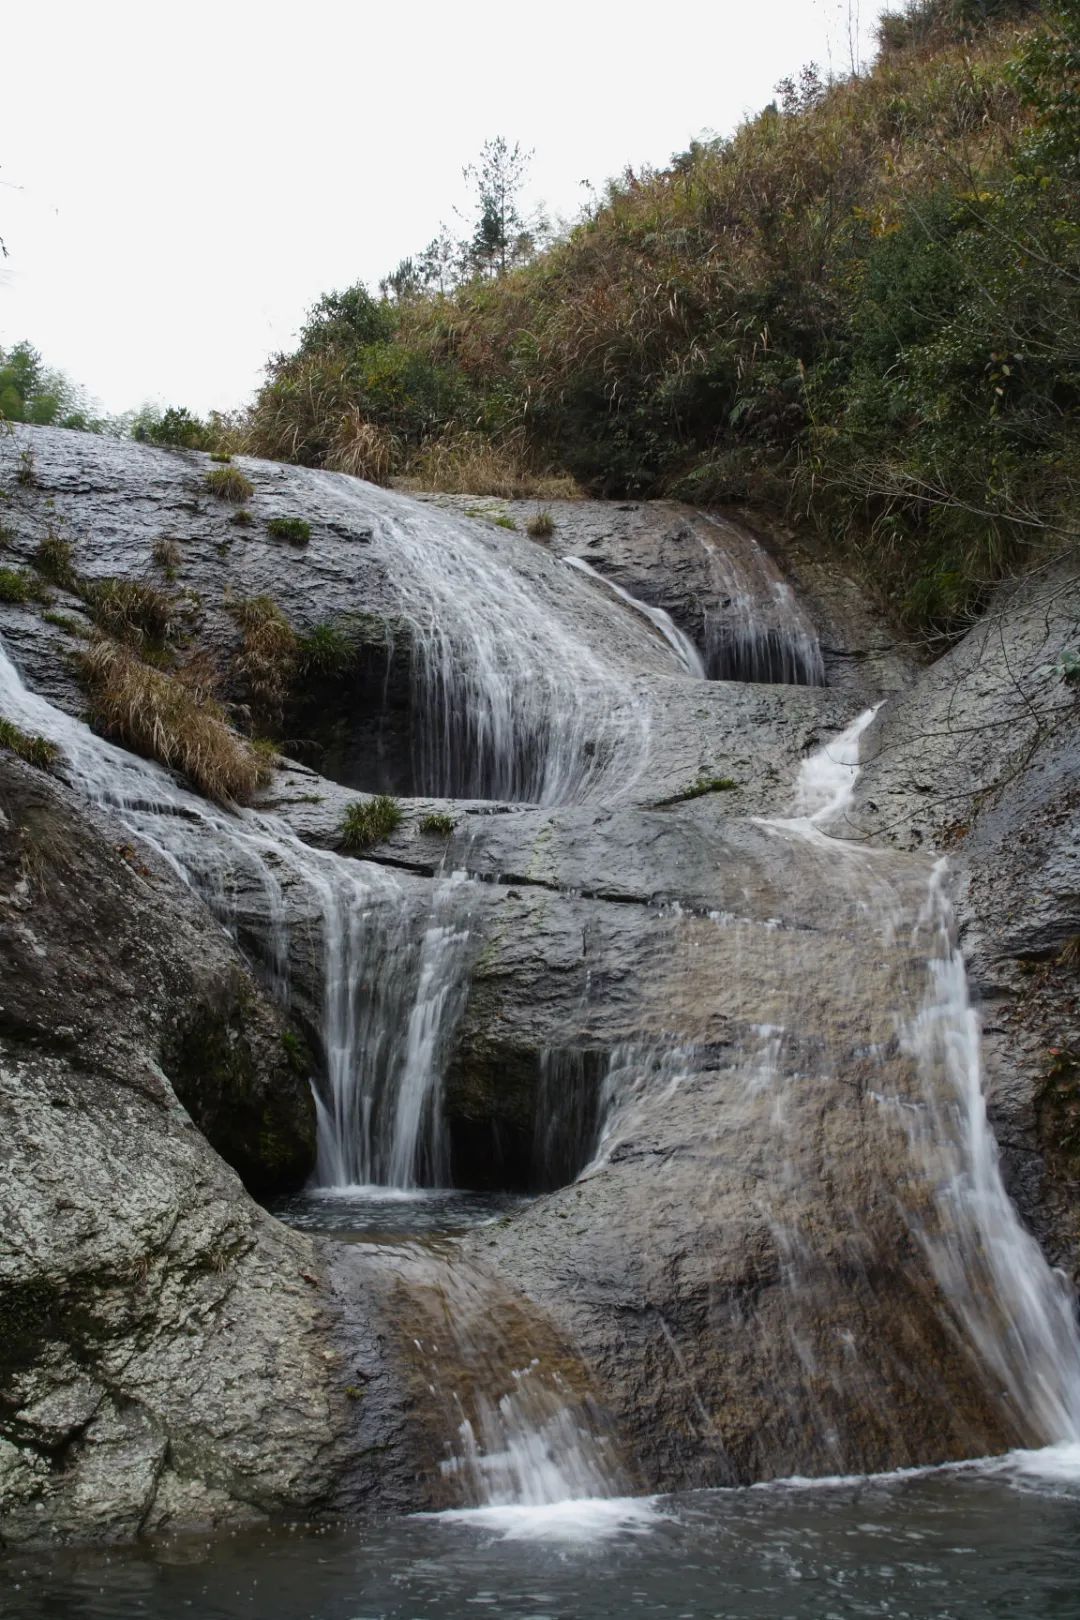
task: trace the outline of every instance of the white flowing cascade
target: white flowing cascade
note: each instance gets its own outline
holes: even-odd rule
[[[881,1105],[897,1109],[909,1136],[914,1164],[929,1179],[935,1218],[923,1222],[916,1198],[905,1210],[914,1235],[925,1251],[950,1313],[950,1329],[993,1375],[1014,1411],[1046,1446],[1073,1446],[1080,1443],[1080,1338],[1071,1288],[1062,1274],[1051,1269],[1035,1239],[1025,1229],[1005,1189],[983,1092],[979,1020],[972,1004],[946,885],[947,861],[942,857],[931,867],[923,909],[911,927],[911,940],[927,963],[923,1001],[913,1016],[897,1015],[902,1049],[914,1060],[917,1082],[915,1097],[881,1097]],[[821,848],[832,847],[838,860],[866,861],[874,852],[823,833],[822,823],[836,823],[850,808],[858,769],[860,739],[877,712],[869,708],[839,737],[804,761],[796,788],[796,818],[771,825],[785,828]],[[899,914],[884,919],[886,933],[904,926]],[[882,900],[879,886],[870,903]]]
[[[623,587],[594,568],[585,559],[568,555],[562,559],[564,563],[594,580],[649,621],[668,644],[685,673],[697,679],[706,679],[704,661],[694,642],[676,624],[665,610],[651,605],[634,596]]]
[[[435,880],[431,913],[421,929],[393,870],[306,846],[277,817],[247,809],[230,813],[181,788],[166,771],[96,736],[89,728],[26,689],[13,663],[0,645],[0,711],[22,729],[57,744],[70,785],[155,851],[199,895],[234,938],[258,931],[258,950],[279,1001],[289,1003],[290,915],[315,916],[323,954],[322,1030],[329,1096],[316,1095],[319,1124],[317,1177],[331,1185],[374,1184],[401,1187],[436,1184],[446,1171],[445,1135],[439,1108],[440,1069],[451,1028],[463,1004],[468,953],[467,911],[473,886],[456,877]]]
[[[652,706],[628,671],[674,674],[672,651],[615,602],[606,605],[587,582],[552,575],[547,555],[525,540],[338,474],[294,469],[292,477],[317,479],[318,500],[338,506],[343,523],[371,529],[368,556],[384,570],[411,648],[417,791],[445,797],[558,804],[600,799],[609,804],[630,796],[647,760]],[[605,620],[601,639],[611,659],[597,653],[598,615]]]

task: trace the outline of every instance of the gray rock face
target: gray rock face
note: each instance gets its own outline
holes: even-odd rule
[[[206,1138],[228,1151],[239,1135],[243,1167],[266,1186],[304,1176],[311,1144],[310,1097],[283,1062],[280,1025],[219,928],[144,852],[114,841],[55,783],[5,758],[0,761],[0,946],[4,955],[0,1020],[0,1486],[4,1538],[130,1534],[178,1523],[243,1519],[276,1508],[307,1508],[326,1498],[348,1409],[333,1345],[334,1310],[315,1246],[257,1209]]]
[[[615,1427],[626,1486],[654,1489],[942,1461],[1045,1437],[962,1330],[939,1257],[952,1235],[938,1189],[957,1179],[949,1143],[910,1124],[956,1110],[920,1057],[916,1027],[929,993],[932,849],[956,842],[957,897],[988,1035],[992,1106],[1018,1199],[1055,1258],[1075,1255],[1075,1118],[1076,757],[1075,688],[1049,665],[1077,641],[1068,592],[1020,594],[915,683],[903,651],[813,558],[729,528],[766,610],[821,644],[829,686],[688,679],[648,621],[558,560],[564,548],[729,653],[737,603],[714,522],[676,507],[560,503],[550,546],[484,525],[493,579],[453,574],[459,530],[449,527],[442,597],[404,565],[423,513],[340,477],[241,461],[255,488],[248,528],[205,490],[206,458],[44,430],[30,435],[38,481],[11,501],[12,559],[28,567],[41,540],[62,527],[82,573],[156,579],[171,590],[193,648],[219,662],[226,696],[244,702],[227,598],[271,594],[300,633],[353,614],[368,660],[344,682],[305,692],[295,751],[267,787],[262,806],[307,844],[340,851],[345,811],[371,789],[410,790],[399,828],[372,849],[371,939],[388,906],[399,934],[421,934],[456,872],[468,931],[468,992],[453,1030],[443,1090],[456,1180],[545,1192],[513,1218],[431,1251],[316,1245],[257,1210],[222,1157],[261,1190],[302,1177],[312,1149],[309,1093],[288,1062],[282,1027],[219,926],[174,877],[41,774],[5,765],[0,911],[10,963],[0,1008],[9,1207],[0,1240],[6,1349],[0,1362],[1,1470],[12,1535],[123,1533],[270,1511],[442,1504],[453,1393],[479,1415],[484,1376],[497,1394],[534,1355],[565,1376],[580,1411],[598,1397]],[[414,693],[418,658],[457,613],[449,670],[470,646],[495,686],[526,644],[586,786],[533,803],[432,796]],[[272,895],[248,873],[220,871],[241,950],[289,984],[289,1018],[318,1055],[324,1035],[324,915],[311,888],[284,869]],[[791,814],[800,762],[886,693],[843,842],[765,818]],[[35,605],[5,605],[0,632],[30,684],[73,713],[83,700],[63,656],[77,641]],[[310,521],[311,545],[295,550],[266,531],[274,515]],[[182,554],[174,582],[155,573],[154,544],[167,537]],[[487,636],[521,589],[530,606],[509,635]],[[507,736],[536,693],[512,691]],[[464,728],[449,747],[483,747],[482,728]],[[82,613],[60,590],[51,612]],[[563,636],[545,639],[536,604]],[[978,787],[975,816],[954,807]],[[1049,1074],[1050,1045],[1069,1060]]]

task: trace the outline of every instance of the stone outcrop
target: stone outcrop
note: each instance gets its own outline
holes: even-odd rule
[[[311,1160],[310,1059],[323,1039],[324,911],[286,862],[272,896],[247,870],[220,870],[239,950],[174,874],[61,783],[4,761],[0,912],[8,961],[0,1010],[9,1209],[2,1230],[1,1474],[13,1535],[121,1533],[284,1510],[443,1502],[446,1396],[412,1353],[423,1322],[466,1287],[470,1320],[497,1308],[517,1325],[500,1353],[503,1376],[531,1332],[603,1402],[618,1435],[629,1484],[648,1490],[933,1462],[1041,1439],[962,1340],[927,1262],[945,1218],[930,1191],[952,1173],[904,1123],[929,1103],[909,1033],[926,994],[932,853],[946,846],[987,1038],[992,1110],[1015,1196],[1055,1260],[1077,1257],[1077,698],[1063,656],[1077,642],[1074,586],[1037,581],[1007,600],[943,661],[918,674],[846,582],[830,580],[813,557],[769,539],[731,528],[730,545],[760,546],[764,596],[795,583],[807,636],[821,640],[827,686],[689,679],[646,622],[558,561],[563,548],[669,614],[702,644],[732,610],[713,521],[672,506],[564,503],[548,546],[493,528],[490,555],[566,621],[620,683],[619,702],[649,720],[624,793],[552,806],[408,796],[400,825],[367,853],[372,937],[416,934],[455,871],[469,934],[468,989],[444,1079],[455,1180],[544,1195],[444,1251],[340,1249],[285,1229],[246,1195],[302,1181]],[[364,649],[349,675],[302,688],[281,732],[303,757],[278,768],[259,805],[309,846],[341,851],[344,814],[370,790],[415,787],[414,639],[432,632],[422,611],[410,616],[355,494],[339,477],[250,462],[252,526],[205,490],[207,458],[62,433],[32,433],[37,479],[10,503],[11,560],[28,568],[51,529],[68,536],[80,572],[155,580],[171,592],[188,641],[221,667],[225,696],[243,706],[231,598],[271,595],[300,634],[348,618]],[[801,761],[884,697],[842,843],[785,823]],[[66,659],[81,601],[56,587],[53,602],[0,605],[0,633],[30,685],[73,714],[83,699]],[[271,517],[304,517],[313,533],[302,551],[269,535]],[[250,973],[289,980],[288,1028]],[[180,551],[175,580],[161,577],[153,548],[164,537]],[[500,503],[522,527],[533,504]]]

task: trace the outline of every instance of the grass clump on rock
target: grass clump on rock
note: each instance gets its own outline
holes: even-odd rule
[[[724,776],[707,776],[703,775],[683,790],[666,798],[656,801],[658,807],[688,802],[709,794],[736,791],[739,785],[735,780]]]
[[[161,651],[174,628],[174,609],[170,598],[155,586],[142,582],[112,577],[86,583],[83,595],[95,624],[109,637],[141,650]]]
[[[232,524],[238,527],[252,527],[255,521],[251,512],[246,508],[242,508],[234,514],[230,520]]]
[[[26,733],[9,720],[0,717],[0,746],[24,761],[41,769],[50,769],[57,758],[59,751],[56,744],[43,737]]]
[[[31,600],[35,594],[35,582],[32,577],[19,570],[8,568],[0,568],[0,602],[11,603],[22,603]]]
[[[306,545],[311,539],[311,525],[302,518],[288,517],[271,519],[267,525],[267,532],[272,538],[281,539],[295,545]]]
[[[390,837],[402,823],[403,813],[396,799],[388,795],[377,795],[365,802],[350,804],[342,823],[341,836],[342,848],[356,854],[368,849]]]
[[[246,685],[248,698],[252,708],[266,719],[273,720],[280,716],[297,668],[299,645],[298,637],[274,600],[267,594],[252,598],[227,600],[225,607],[242,634],[242,645],[234,666]]]
[[[354,663],[357,656],[357,644],[355,636],[342,626],[331,622],[325,622],[315,626],[299,640],[299,663],[302,674],[325,677],[345,673]]]
[[[223,500],[240,506],[254,495],[254,487],[250,480],[236,467],[229,465],[213,468],[206,474],[205,485],[210,493]]]
[[[33,563],[38,573],[60,587],[73,591],[77,583],[73,562],[73,549],[70,543],[59,536],[49,533],[41,540],[34,553]]]
[[[433,812],[424,816],[419,823],[419,829],[422,834],[449,837],[453,832],[456,825],[454,818],[445,812]]]
[[[553,516],[550,510],[545,508],[537,512],[526,524],[526,532],[532,539],[548,539],[554,534],[555,524]]]
[[[220,803],[247,801],[261,781],[265,768],[249,744],[228,725],[223,707],[215,700],[198,671],[165,671],[143,664],[128,647],[104,638],[79,656],[78,664],[89,693],[91,719],[100,730],[136,751],[180,772],[203,794]]]

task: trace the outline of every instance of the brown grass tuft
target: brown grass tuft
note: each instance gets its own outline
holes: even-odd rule
[[[254,487],[250,480],[234,465],[218,466],[208,472],[205,479],[205,484],[208,491],[219,498],[240,506],[254,495]]]
[[[78,664],[89,692],[91,719],[103,732],[142,754],[183,773],[200,792],[219,803],[246,802],[262,780],[264,767],[246,741],[228,725],[223,708],[209,693],[205,670],[195,669],[189,681],[184,670],[167,672],[144,665],[128,648],[104,638],[78,657]]]
[[[430,443],[413,457],[401,482],[406,487],[455,494],[487,495],[508,499],[579,499],[583,493],[574,480],[566,476],[534,472],[513,449],[496,444],[479,433],[465,432],[449,435]]]
[[[325,462],[325,467],[379,484],[386,484],[397,461],[397,446],[392,433],[365,420],[357,407],[353,406],[342,417],[330,445]]]
[[[265,594],[256,598],[227,600],[225,606],[242,635],[242,647],[234,662],[235,670],[245,684],[248,702],[252,710],[266,721],[278,721],[298,666],[300,646],[298,637],[273,599]]]

